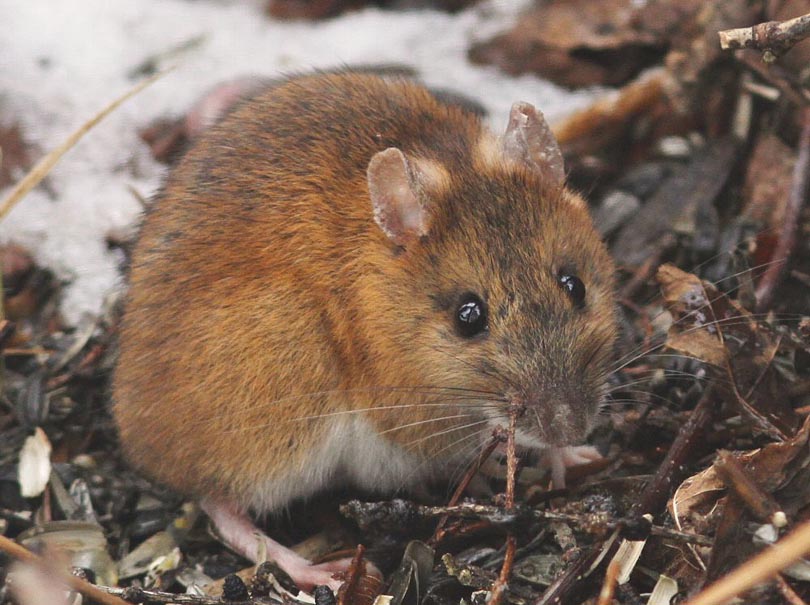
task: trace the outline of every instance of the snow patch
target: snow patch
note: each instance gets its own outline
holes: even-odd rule
[[[109,116],[62,159],[42,186],[31,192],[0,224],[0,242],[16,241],[29,249],[41,265],[52,268],[60,278],[70,283],[61,306],[67,322],[75,324],[83,313],[98,314],[105,294],[120,285],[116,254],[107,249],[106,235],[136,226],[142,206],[130,188],[147,198],[158,188],[163,171],[136,132],[158,117],[179,116],[215,84],[247,74],[266,76],[346,65],[395,63],[413,67],[428,85],[455,90],[478,100],[489,110],[496,133],[504,129],[512,102],[523,99],[541,109],[551,122],[588,103],[594,96],[588,92],[569,92],[533,76],[509,77],[492,68],[473,66],[465,57],[471,42],[484,39],[509,27],[529,0],[490,0],[453,15],[432,11],[389,12],[370,8],[318,23],[273,21],[264,14],[264,1],[186,0],[38,0],[30,2],[0,0],[0,49],[0,120],[20,119],[26,137],[43,153],[57,146],[73,130],[136,83],[138,68],[158,56],[157,67],[179,67]]]

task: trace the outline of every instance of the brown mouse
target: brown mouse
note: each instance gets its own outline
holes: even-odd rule
[[[129,292],[120,337],[120,357],[114,379],[114,409],[125,454],[133,465],[152,478],[201,501],[225,540],[254,560],[264,550],[303,586],[327,583],[340,563],[316,567],[265,536],[260,547],[247,513],[278,511],[294,500],[342,482],[388,492],[449,472],[470,459],[515,405],[521,411],[516,439],[521,447],[563,449],[585,439],[603,399],[616,330],[613,264],[592,225],[583,199],[565,187],[561,153],[542,115],[527,103],[514,104],[504,136],[490,134],[475,112],[442,101],[414,81],[345,72],[297,77],[243,102],[199,139],[172,172],[147,215],[132,260]]]

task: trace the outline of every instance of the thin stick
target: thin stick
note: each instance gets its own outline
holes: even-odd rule
[[[618,577],[621,567],[618,561],[614,558],[608,566],[606,572],[602,587],[598,598],[597,605],[611,605],[617,584]]]
[[[761,78],[779,90],[788,99],[800,107],[810,102],[810,92],[802,87],[791,74],[787,72],[778,65],[766,65],[754,55],[745,52],[734,57],[748,69]]]
[[[633,513],[639,516],[646,514],[657,514],[665,505],[673,489],[685,477],[689,459],[693,458],[699,447],[698,443],[704,434],[712,419],[715,402],[712,386],[709,386],[703,394],[700,400],[679,432],[652,480],[646,486],[639,499],[639,503],[634,509]]]
[[[497,506],[478,504],[463,504],[451,506],[437,506],[413,505],[413,512],[422,517],[454,517],[484,520],[490,523],[497,523],[497,519],[504,519],[504,509]],[[582,528],[602,527],[606,530],[612,530],[625,525],[626,521],[622,519],[610,520],[606,516],[598,514],[579,514],[559,512],[536,509],[521,509],[518,516],[525,515],[534,519],[567,523]],[[713,539],[704,535],[680,531],[656,525],[652,525],[650,529],[650,535],[685,543],[703,546],[709,546],[713,545]]]
[[[516,454],[516,444],[515,439],[517,418],[519,410],[513,405],[509,412],[509,425],[507,435],[507,443],[506,447],[507,459],[506,484],[506,493],[505,506],[508,511],[514,509],[515,503],[515,486],[518,460]]]
[[[100,589],[111,595],[118,595],[126,601],[127,605],[135,603],[147,603],[165,605],[222,605],[224,600],[219,596],[201,596],[193,594],[179,594],[133,587],[119,588],[100,586]],[[263,597],[262,604],[272,602],[282,604],[281,598],[269,597]],[[228,602],[228,605],[255,605],[258,601],[250,600],[242,602]]]
[[[365,551],[365,548],[362,544],[358,544],[350,565],[347,576],[348,576],[338,590],[337,601],[337,605],[345,605],[351,602],[354,597],[359,585],[360,579],[365,573],[365,563],[363,559]]]
[[[758,520],[765,522],[770,522],[778,528],[784,527],[786,523],[786,516],[776,501],[756,484],[729,451],[720,450],[714,468],[725,485],[737,495],[748,507]]]
[[[772,258],[783,261],[769,266],[759,283],[756,290],[757,308],[758,313],[768,308],[773,300],[774,291],[780,283],[785,272],[787,261],[795,247],[800,216],[802,208],[806,200],[810,178],[810,108],[804,108],[801,114],[802,118],[802,127],[799,143],[799,150],[792,178],[792,184],[783,223],[778,242]]]
[[[743,48],[754,48],[769,53],[771,58],[763,57],[767,62],[771,62],[775,57],[785,52],[797,43],[810,35],[810,13],[784,22],[775,21],[764,22],[751,27],[731,29],[718,32],[721,49],[726,50],[735,50]]]
[[[515,486],[517,470],[517,460],[515,439],[517,418],[520,409],[513,405],[509,412],[509,425],[507,433],[507,443],[506,448],[507,454],[506,489],[505,507],[507,511],[513,511],[515,506]],[[514,535],[509,531],[506,539],[504,561],[498,578],[493,585],[489,605],[500,605],[504,593],[511,575],[516,549],[516,541]]]
[[[500,605],[507,587],[509,578],[512,570],[516,549],[516,541],[514,536],[510,532],[507,536],[505,547],[504,561],[498,578],[493,584],[491,592],[491,597],[489,601],[489,605]]]
[[[810,520],[798,526],[795,530],[780,540],[717,581],[688,601],[685,605],[721,605],[758,584],[774,576],[780,571],[791,565],[810,551]]]
[[[0,221],[4,218],[18,202],[46,176],[65,153],[71,149],[85,134],[123,103],[143,90],[172,69],[170,69],[159,73],[141,82],[108,105],[92,118],[79,127],[59,146],[53,150],[40,160],[10,192],[0,206]]]
[[[73,590],[104,605],[130,605],[118,597],[104,592],[94,585],[78,577],[48,565],[42,558],[33,553],[4,536],[0,535],[0,550],[21,561],[35,566],[48,573],[53,573]]]
[[[778,589],[789,605],[808,605],[790,586],[781,574],[776,575],[776,583]]]

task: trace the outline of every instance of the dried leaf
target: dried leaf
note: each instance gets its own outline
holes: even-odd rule
[[[28,498],[37,497],[43,493],[48,482],[51,471],[51,462],[50,458],[52,447],[47,435],[41,428],[37,427],[34,434],[26,439],[21,452],[18,468],[18,479],[22,496]]]
[[[677,581],[661,573],[647,602],[647,605],[668,605],[672,602],[672,598],[677,594],[679,590]]]
[[[542,3],[521,16],[513,30],[472,48],[469,56],[474,62],[495,63],[510,74],[533,72],[564,86],[574,87],[598,84],[617,85],[625,83],[642,70],[663,58],[666,43],[662,32],[653,32],[639,26],[636,21],[639,11],[638,4],[630,0],[607,0],[600,2],[585,0],[555,0]]]
[[[716,469],[712,466],[684,481],[678,488],[669,504],[669,510],[678,527],[701,533],[710,527],[716,527],[715,542],[712,550],[707,573],[709,579],[719,577],[749,557],[758,549],[748,528],[755,520],[753,516],[736,496],[728,495]],[[788,519],[795,519],[798,511],[810,504],[810,452],[807,447],[810,436],[810,418],[792,439],[777,443],[770,444],[762,448],[738,454],[735,458],[749,477],[761,489],[774,497],[788,515]],[[719,524],[716,519],[719,513]]]
[[[35,527],[22,533],[18,538],[19,543],[34,551],[57,553],[66,558],[68,565],[92,570],[100,583],[110,586],[115,586],[118,580],[117,567],[108,553],[108,543],[101,526],[93,523],[70,521],[51,521],[44,525]]]
[[[641,555],[647,540],[623,540],[612,560],[619,565],[619,572],[617,578],[617,584],[621,585],[626,583],[630,580],[630,575],[634,569]]]
[[[422,602],[434,565],[435,553],[433,549],[420,541],[411,541],[406,548],[400,566],[394,574],[387,592],[392,595],[390,605],[417,605]]]
[[[665,301],[676,320],[668,330],[667,346],[680,353],[707,363],[714,367],[718,385],[724,390],[726,398],[735,404],[753,424],[754,429],[778,440],[785,439],[795,434],[800,425],[800,419],[781,390],[779,377],[773,366],[773,362],[780,349],[783,338],[774,333],[767,324],[755,321],[749,312],[736,301],[718,291],[715,286],[671,265],[664,265],[658,269],[657,276]]]

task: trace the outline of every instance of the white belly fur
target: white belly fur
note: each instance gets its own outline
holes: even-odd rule
[[[437,470],[432,461],[420,459],[376,433],[368,421],[356,415],[336,417],[326,438],[310,452],[303,468],[291,469],[281,478],[259,483],[246,504],[258,513],[280,511],[295,499],[309,497],[324,489],[342,484],[350,484],[366,490],[390,494],[414,484],[434,474]]]

